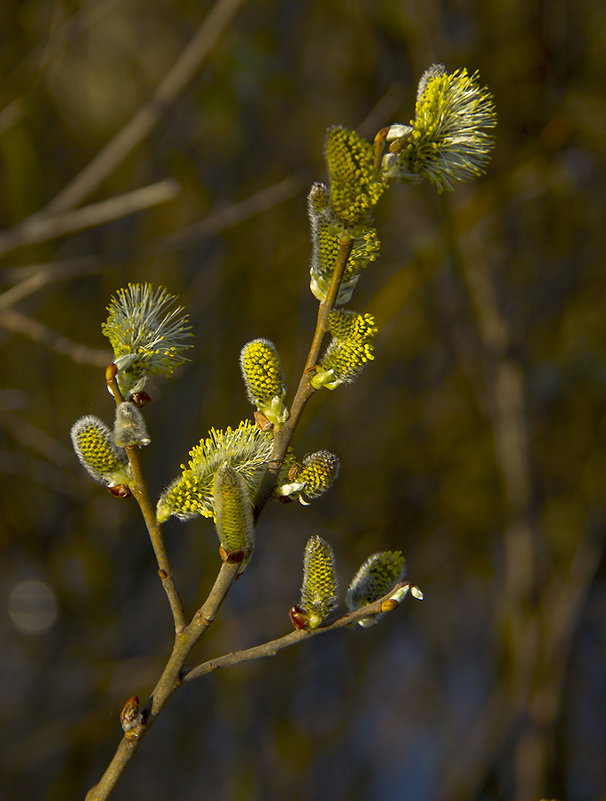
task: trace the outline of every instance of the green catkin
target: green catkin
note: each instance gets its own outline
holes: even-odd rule
[[[360,372],[366,363],[374,358],[373,351],[373,340],[378,331],[374,323],[374,317],[369,314],[360,314],[351,310],[333,310],[329,316],[328,325],[332,338],[311,380],[312,386],[317,389],[324,387],[331,390],[343,383],[352,381]]]
[[[309,499],[314,499],[324,494],[332,485],[339,475],[340,465],[338,457],[326,450],[321,450],[305,457],[296,475],[296,481],[304,483],[303,494]]]
[[[374,554],[366,560],[356,573],[350,584],[346,594],[345,602],[347,607],[352,611],[380,599],[385,595],[405,577],[406,570],[404,555],[399,551],[385,551]],[[381,614],[358,621],[361,626],[366,627],[373,625],[379,621]]]
[[[288,412],[283,403],[286,391],[280,359],[274,344],[267,339],[259,338],[248,343],[242,348],[240,356],[240,363],[247,394],[251,402],[274,426],[279,427],[288,417]]]
[[[215,520],[215,525],[221,546],[228,555],[241,551],[245,555],[249,556],[254,546],[254,527],[251,497],[245,479],[226,462],[220,466],[215,475],[213,489]]]
[[[172,515],[184,520],[199,515],[206,517],[214,517],[213,494],[213,484],[216,471],[226,461],[244,478],[252,496],[258,488],[264,474],[264,468],[271,454],[273,443],[272,433],[262,431],[249,421],[242,421],[236,429],[217,430],[211,429],[208,436],[190,450],[188,465],[181,465],[182,474],[170,484],[160,497],[156,511],[158,522],[162,522]]]
[[[301,608],[308,617],[307,628],[312,629],[317,627],[328,615],[338,603],[337,592],[337,583],[333,550],[329,543],[320,536],[313,536],[307,542],[304,555],[303,578],[301,590]]]
[[[325,300],[330,285],[335,264],[340,249],[341,235],[332,223],[319,222],[312,230],[312,243],[313,247],[310,272],[311,276],[310,286],[312,293],[321,302]],[[376,229],[367,224],[354,239],[352,249],[343,276],[336,301],[336,305],[342,305],[350,300],[354,290],[359,280],[362,270],[379,257],[380,245]]]
[[[354,132],[339,126],[334,126],[328,130],[325,148],[327,166],[330,178],[330,197],[332,210],[337,221],[348,229],[367,222],[375,206],[386,187],[386,183],[374,168],[374,154],[372,145]]]
[[[340,463],[338,457],[325,449],[308,455],[299,463],[295,461],[293,455],[289,456],[290,463],[287,473],[282,473],[275,492],[277,496],[299,501],[304,505],[309,505],[309,501],[319,497],[327,491],[338,477],[340,469]]]
[[[72,427],[70,433],[74,449],[82,465],[95,480],[108,486],[114,486],[120,484],[131,484],[133,476],[124,450],[116,445],[109,429],[100,419],[92,415],[82,416]]]
[[[470,76],[465,68],[449,74],[443,65],[433,65],[424,74],[419,83],[415,114],[410,126],[391,126],[406,131],[399,143],[398,153],[391,152],[384,158],[382,166],[385,178],[407,181],[424,178],[431,182],[439,192],[454,190],[453,182],[469,180],[483,173],[494,143],[493,137],[484,130],[496,126],[496,114],[492,96],[488,89],[479,85],[477,72]]]
[[[168,293],[164,287],[153,288],[150,283],[136,284],[121,289],[112,297],[108,306],[108,317],[102,325],[102,333],[110,340],[114,353],[114,359],[118,368],[117,381],[123,394],[127,395],[141,390],[150,376],[157,375],[170,376],[175,368],[188,360],[181,354],[192,346],[186,341],[192,336],[187,316],[181,306],[176,305],[176,298]]]

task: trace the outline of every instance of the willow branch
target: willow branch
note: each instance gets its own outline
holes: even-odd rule
[[[289,413],[289,417],[281,429],[275,433],[273,449],[270,458],[266,478],[259,491],[255,505],[255,520],[259,517],[273,490],[280,467],[307,402],[315,391],[310,382],[310,373],[318,362],[323,341],[328,329],[328,318],[336,302],[340,286],[353,246],[353,240],[340,242],[339,251],[336,259],[330,286],[325,300],[319,305],[315,330],[306,361]]]
[[[158,567],[158,574],[168,598],[173,617],[176,635],[180,635],[186,626],[185,613],[181,597],[173,577],[167,552],[165,546],[161,525],[157,520],[155,510],[142,471],[138,446],[132,446],[125,449],[133,473],[134,481],[129,487],[141,510],[155,555]],[[118,406],[124,400],[115,378],[116,372],[116,367],[113,363],[106,369],[106,379],[108,388]]]
[[[214,584],[203,606],[197,611],[192,620],[175,638],[173,649],[162,675],[151,694],[143,711],[143,721],[136,731],[124,736],[120,742],[115,754],[99,782],[87,792],[85,801],[106,801],[146,735],[171,696],[182,684],[184,663],[192,649],[206,630],[213,622],[238,573],[239,565],[223,562]]]
[[[389,602],[393,595],[403,588],[411,588],[411,582],[405,581],[395,586],[382,598],[372,603],[343,615],[312,630],[294,630],[283,636],[254,647],[229,653],[223,656],[209,660],[187,671],[183,677],[183,681],[187,682],[201,677],[222,668],[235,666],[246,662],[277,655],[282,650],[310,639],[318,635],[327,633],[356,623],[360,620],[375,615],[392,611],[400,605],[396,602]]]

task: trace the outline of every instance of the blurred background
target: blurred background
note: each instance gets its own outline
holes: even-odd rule
[[[297,386],[318,307],[308,289],[309,238],[305,198],[312,180],[324,180],[323,145],[326,127],[337,122],[370,138],[384,125],[411,119],[419,75],[434,61],[475,72],[493,92],[499,119],[494,155],[484,177],[441,197],[428,185],[391,188],[377,209],[382,256],[365,274],[351,305],[374,314],[380,329],[374,360],[354,385],[312,397],[296,439],[299,456],[325,447],[341,456],[342,473],[333,490],[310,507],[270,505],[261,519],[254,558],[195,657],[196,662],[287,633],[289,607],[298,601],[304,543],[318,533],[334,546],[343,590],[362,561],[376,550],[401,549],[426,601],[409,601],[373,629],[340,630],[277,656],[202,678],[174,696],[115,791],[115,799],[238,801],[394,801],[606,799],[606,278],[604,273],[606,12],[598,0],[549,2],[505,0],[279,0],[196,2],[189,0],[5,0],[0,7],[0,423],[2,606],[0,795],[8,799],[78,799],[98,780],[120,739],[119,712],[129,695],[147,698],[171,649],[172,621],[137,506],[114,498],[85,475],[70,448],[69,428],[83,414],[114,417],[103,374],[111,354],[100,330],[112,292],[131,281],[160,282],[179,297],[191,316],[196,342],[190,361],[174,379],[149,386],[154,402],[144,411],[152,440],[142,457],[153,496],[175,477],[189,450],[211,427],[233,426],[251,414],[240,379],[238,356],[242,344],[259,335],[277,343],[290,388]],[[216,534],[208,520],[165,525],[167,546],[189,611],[204,599],[218,567]]]

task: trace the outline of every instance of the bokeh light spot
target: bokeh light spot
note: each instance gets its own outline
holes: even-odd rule
[[[16,628],[25,633],[36,634],[46,631],[51,628],[57,618],[57,603],[55,594],[49,586],[41,582],[35,581],[23,581],[16,585],[9,596],[8,605],[8,613]]]

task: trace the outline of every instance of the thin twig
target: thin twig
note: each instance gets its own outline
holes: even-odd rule
[[[159,251],[172,250],[190,245],[193,242],[208,238],[225,228],[229,227],[266,211],[275,205],[292,197],[299,191],[301,183],[300,178],[296,175],[288,177],[277,183],[262,189],[241,201],[210,213],[202,220],[175,232],[151,239],[146,246],[147,250]]]
[[[96,257],[90,257],[63,264],[59,263],[55,264],[39,265],[32,267],[25,267],[15,271],[22,279],[15,285],[0,294],[0,309],[6,309],[23,299],[33,294],[50,283],[78,275],[98,273],[101,269],[101,260]],[[22,270],[25,275],[20,275]]]
[[[196,679],[222,668],[235,666],[248,661],[274,656],[284,649],[318,635],[333,631],[354,624],[360,620],[389,610],[383,609],[383,604],[400,589],[411,586],[411,582],[407,581],[395,586],[382,598],[364,607],[350,612],[339,617],[331,622],[324,624],[313,630],[295,630],[281,637],[247,649],[232,652],[220,657],[209,660],[187,671],[182,678],[184,682]]]
[[[138,446],[126,447],[126,451],[133,474],[134,480],[129,487],[139,506],[145,522],[157,562],[158,568],[158,574],[168,598],[173,617],[176,635],[179,636],[186,626],[185,613],[181,597],[173,577],[162,531],[162,527],[157,518],[142,471]],[[124,401],[116,380],[116,366],[112,362],[106,370],[106,380],[108,388],[115,401],[117,406]]]
[[[206,629],[213,621],[237,574],[239,565],[224,562],[207,600],[189,625],[176,640],[170,657],[161,678],[156,685],[144,710],[144,721],[132,738],[123,737],[113,758],[100,781],[87,793],[85,801],[106,801],[142,741],[170,697],[183,683],[200,677],[220,668],[231,666],[255,659],[272,656],[286,648],[318,635],[350,625],[365,617],[391,610],[396,607],[385,608],[384,603],[401,588],[410,586],[410,582],[404,582],[396,586],[384,597],[364,607],[349,613],[328,624],[309,632],[301,630],[295,631],[259,646],[236,652],[211,660],[183,673],[183,666],[187,657]]]
[[[195,35],[158,86],[152,98],[139,109],[130,120],[93,159],[61,192],[47,207],[47,211],[52,214],[64,212],[77,206],[96,189],[100,184],[139,144],[154,128],[164,113],[189,83],[200,68],[223,32],[242,4],[243,0],[218,0],[207,16]]]
[[[35,215],[24,220],[21,224],[0,234],[0,255],[19,248],[44,242],[72,233],[101,225],[130,215],[173,199],[177,196],[180,190],[179,184],[171,178],[161,181],[91,205],[72,211],[50,215],[44,213]]]
[[[138,747],[171,696],[182,685],[182,673],[185,660],[206,629],[210,626],[234,581],[240,565],[223,562],[213,587],[205,603],[198,611],[189,625],[176,637],[172,652],[160,679],[154,688],[144,709],[144,720],[136,732],[122,738],[115,754],[99,782],[87,793],[85,801],[106,801],[132,758]]]
[[[0,326],[14,333],[19,333],[34,341],[42,344],[63,355],[67,356],[76,363],[93,365],[98,367],[106,365],[108,360],[108,351],[92,348],[67,338],[34,319],[13,309],[2,309],[0,313]]]

